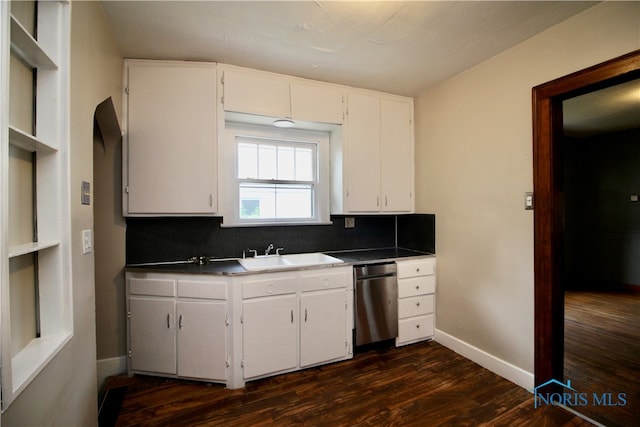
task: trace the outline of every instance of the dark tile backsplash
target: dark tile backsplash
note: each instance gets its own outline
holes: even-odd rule
[[[181,260],[200,255],[218,257],[240,257],[246,249],[255,249],[262,253],[271,242],[276,247],[284,247],[283,253],[321,252],[339,250],[396,247],[396,216],[355,216],[356,227],[348,229],[344,227],[345,216],[332,216],[332,225],[251,227],[221,228],[221,217],[189,217],[127,218],[126,257],[127,264]],[[398,246],[435,253],[435,215],[424,214],[397,216],[397,225]]]

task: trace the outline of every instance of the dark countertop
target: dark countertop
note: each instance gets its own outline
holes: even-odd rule
[[[125,270],[135,272],[151,272],[201,274],[226,275],[249,274],[254,274],[260,272],[250,272],[244,269],[236,259],[221,259],[202,264],[187,262],[165,262],[138,264],[127,265]],[[356,250],[322,252],[344,261],[345,265],[352,265],[373,262],[392,262],[399,258],[416,257],[426,257],[435,256],[435,254],[407,249],[391,247],[393,248],[366,249]]]

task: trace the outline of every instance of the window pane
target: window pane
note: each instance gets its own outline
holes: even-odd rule
[[[314,166],[313,157],[313,150],[310,148],[300,148],[300,147],[296,149],[295,164],[296,162],[296,180],[303,181],[311,181],[315,180]]]
[[[263,220],[274,219],[284,219],[288,218],[299,219],[307,219],[313,217],[313,187],[309,185],[258,184],[250,183],[240,183],[239,207],[241,219],[259,219]]]
[[[254,179],[258,177],[258,157],[257,144],[243,143],[238,143],[238,178],[252,178]]]
[[[277,147],[274,145],[264,145],[260,144],[258,151],[259,151],[258,158],[258,179],[277,179]]]
[[[296,180],[295,167],[295,148],[291,146],[278,146],[278,179],[283,180]]]

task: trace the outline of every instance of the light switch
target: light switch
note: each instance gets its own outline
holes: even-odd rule
[[[630,195],[630,202],[638,202],[639,200],[639,195],[635,194],[631,194],[633,195]]]
[[[90,191],[90,183],[85,181],[82,181],[81,186],[81,204],[86,205],[90,205],[91,196]]]
[[[533,204],[534,204],[533,198],[534,198],[533,192],[526,192],[525,195],[525,210],[533,210],[534,206]]]
[[[92,252],[93,247],[92,242],[92,230],[83,230],[82,233],[82,240],[83,254],[86,254]]]

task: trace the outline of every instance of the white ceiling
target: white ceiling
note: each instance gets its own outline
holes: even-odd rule
[[[231,64],[318,80],[410,96],[415,96],[597,3],[577,1],[222,1],[109,1],[102,4],[123,55],[130,58],[209,61]],[[637,83],[586,95],[565,102],[564,114],[567,133],[576,136],[640,126],[640,90]]]
[[[103,1],[102,5],[124,57],[135,58],[212,61],[238,65],[313,79],[411,96],[416,96],[433,86],[592,6],[596,2],[562,1],[496,1],[408,1],[356,1],[352,2],[332,1]]]

